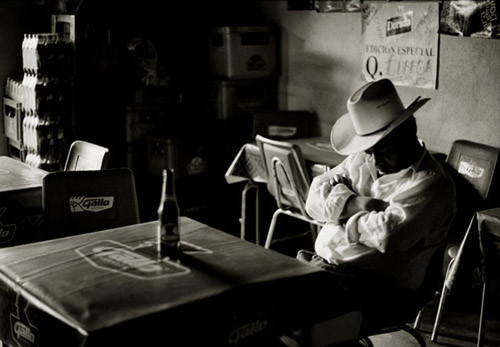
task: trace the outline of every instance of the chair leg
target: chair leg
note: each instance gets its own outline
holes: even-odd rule
[[[239,222],[240,222],[240,238],[245,241],[245,233],[246,213],[246,196],[248,189],[248,185],[247,183],[243,189],[241,197],[241,210]]]
[[[255,190],[256,188],[255,195],[255,243],[260,246],[260,217],[259,210],[260,212],[259,201],[259,185],[255,185]]]
[[[426,343],[424,339],[420,333],[414,329],[404,324],[403,324],[399,326],[400,329],[407,332],[411,335],[416,339],[420,346],[425,347],[426,347]]]
[[[312,242],[313,247],[313,249],[318,235],[321,229],[321,226],[316,224],[310,223],[310,230]]]
[[[437,341],[437,337],[440,328],[442,315],[446,298],[446,297],[448,290],[445,283],[444,285],[443,283],[443,287],[442,289],[437,313],[436,314],[434,325],[431,337],[431,342],[435,342]]]
[[[368,338],[370,337],[363,337],[358,341],[362,346],[367,347],[374,347],[374,346],[373,342]]]
[[[484,345],[484,341],[486,329],[486,321],[487,321],[485,313],[486,313],[486,307],[485,302],[486,304],[487,288],[487,283],[486,278],[483,282],[482,295],[480,313],[480,317],[478,334],[477,347],[483,347]]]
[[[312,242],[313,246],[317,237],[317,228],[316,224],[310,224],[310,228],[311,234]]]
[[[264,248],[269,249],[271,244],[273,235],[277,220],[278,215],[281,213],[281,210],[279,209],[274,212],[268,232]]]
[[[422,320],[424,308],[423,306],[422,308],[418,313],[413,326],[414,329],[419,329]]]
[[[246,206],[247,194],[250,189],[256,187],[251,183],[247,183],[243,189],[241,199],[241,216],[239,222],[240,220],[240,238],[245,241],[246,233]]]

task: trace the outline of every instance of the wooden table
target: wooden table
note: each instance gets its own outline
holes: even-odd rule
[[[42,188],[43,178],[47,172],[30,166],[15,159],[4,156],[0,156],[0,247],[10,246],[34,241],[39,238],[34,232],[41,217],[42,199]]]
[[[352,305],[331,273],[240,239],[187,218],[181,217],[181,231],[183,255],[180,264],[158,259],[156,252],[156,222],[146,223],[15,247],[0,249],[0,339],[12,346],[154,346],[163,340],[162,346],[240,346],[257,341],[261,342],[270,337],[350,312]]]
[[[0,193],[16,191],[22,191],[32,189],[37,190],[41,189],[43,178],[47,172],[43,170],[32,167],[15,159],[4,156],[0,156]]]

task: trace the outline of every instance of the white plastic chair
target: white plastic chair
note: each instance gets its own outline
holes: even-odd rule
[[[453,144],[445,164],[452,169],[450,173],[454,179],[457,190],[457,213],[450,232],[451,246],[447,251],[450,258],[440,296],[438,308],[430,341],[436,342],[438,335],[447,295],[452,290],[460,263],[467,263],[470,259],[462,259],[471,252],[467,251],[471,241],[470,230],[474,220],[473,216],[475,212],[483,209],[489,205],[497,205],[500,196],[494,183],[497,179],[499,174],[498,164],[500,152],[499,148],[489,146],[466,140],[456,140]],[[414,327],[418,329],[422,314],[422,310],[418,316]],[[460,240],[453,240],[460,237]]]
[[[257,134],[256,138],[266,170],[268,176],[267,187],[270,193],[275,197],[278,208],[273,214],[264,247],[269,249],[273,241],[274,233],[278,216],[282,214],[304,221],[310,224],[313,241],[314,243],[319,229],[323,224],[310,217],[306,211],[305,204],[309,190],[310,184],[310,180],[300,148],[296,145],[287,142],[272,140]],[[284,240],[293,237],[302,236],[303,234],[298,235],[290,235],[279,240]]]
[[[95,144],[80,140],[76,140],[71,144],[64,168],[64,171],[72,171],[95,170],[107,169],[107,167],[109,156],[109,149]]]

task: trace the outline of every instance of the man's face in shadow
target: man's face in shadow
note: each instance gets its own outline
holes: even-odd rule
[[[416,137],[416,125],[413,117],[412,117],[400,125],[371,148],[365,151],[366,153],[371,155],[373,159],[378,172],[381,175],[393,173],[397,172],[410,166],[413,160],[412,152]]]

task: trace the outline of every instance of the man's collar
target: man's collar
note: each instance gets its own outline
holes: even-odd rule
[[[413,171],[415,173],[418,171],[424,158],[428,152],[425,146],[425,144],[421,143],[422,149],[420,156],[418,158],[410,167]]]

